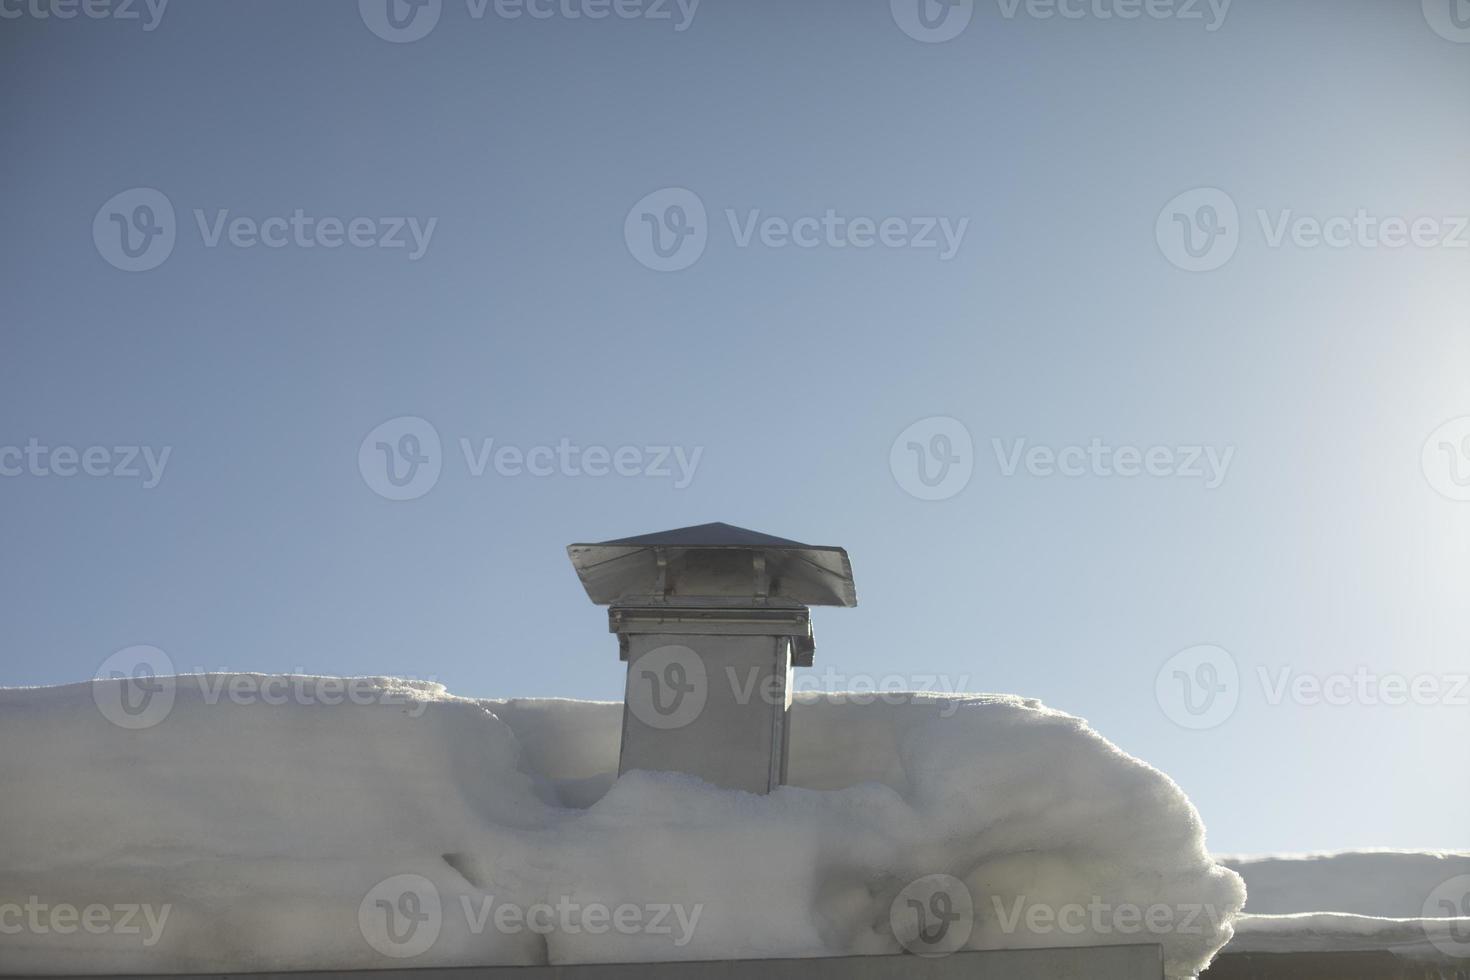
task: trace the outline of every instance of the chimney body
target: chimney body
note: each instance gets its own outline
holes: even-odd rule
[[[628,662],[619,772],[637,769],[686,772],[723,787],[764,794],[785,782],[789,742],[790,679],[792,666],[810,666],[814,650],[808,605],[856,605],[849,559],[842,548],[810,546],[723,524],[710,524],[626,539],[569,546],[568,552],[592,602],[609,606],[609,628],[618,635],[621,660]]]

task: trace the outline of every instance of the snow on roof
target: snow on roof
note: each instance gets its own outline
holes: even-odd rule
[[[887,954],[903,952],[900,918],[917,906],[965,926],[955,940],[968,949],[1159,942],[1171,977],[1190,976],[1227,940],[1245,894],[1239,878],[1208,858],[1200,816],[1172,780],[1106,742],[1079,719],[1014,696],[801,693],[794,704],[790,784],[766,796],[719,789],[678,774],[634,772],[616,779],[621,706],[571,701],[488,701],[455,697],[436,686],[378,680],[241,675],[147,677],[152,702],[125,701],[129,679],[0,692],[0,907],[144,908],[140,932],[31,930],[2,936],[4,969],[26,973],[233,972]],[[1161,932],[1139,933],[1137,912],[1157,906],[1169,921]],[[1099,905],[1131,916],[1094,927],[1089,909]]]

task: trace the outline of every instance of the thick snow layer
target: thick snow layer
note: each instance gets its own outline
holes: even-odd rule
[[[1252,857],[1223,856],[1217,860],[1239,872],[1248,885],[1248,911],[1254,914],[1284,914],[1325,911],[1389,918],[1422,918],[1431,895],[1447,881],[1470,873],[1470,853],[1373,850],[1352,852]]]
[[[1412,959],[1454,963],[1470,967],[1470,853],[1440,852],[1366,851],[1344,853],[1219,859],[1244,877],[1249,891],[1247,913],[1236,920],[1236,934],[1228,952],[1273,952],[1370,949],[1387,950]]]
[[[858,704],[841,695],[803,695],[794,706],[791,785],[765,797],[717,789],[685,776],[636,772],[615,780],[621,706],[602,702],[469,700],[429,683],[358,679],[358,697],[342,699],[340,680],[210,675],[177,679],[166,718],[132,730],[110,723],[97,703],[117,705],[116,681],[0,693],[0,972],[214,971],[581,962],[892,953],[914,944],[904,909],[933,911],[969,949],[1160,941],[1171,976],[1194,974],[1227,939],[1245,894],[1238,876],[1209,859],[1199,816],[1172,780],[1112,746],[1078,719],[1017,697],[913,695]],[[288,681],[308,695],[278,696]],[[325,684],[342,704],[322,704]]]
[[[1229,953],[1378,950],[1385,951],[1413,960],[1465,965],[1470,954],[1470,920],[1439,918],[1432,919],[1410,918],[1399,919],[1326,912],[1284,915],[1242,915],[1236,921],[1237,933],[1229,948]]]

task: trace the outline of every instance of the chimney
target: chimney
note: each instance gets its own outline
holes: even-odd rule
[[[621,660],[628,662],[619,773],[635,769],[686,772],[723,787],[764,794],[785,782],[789,742],[790,675],[793,666],[811,666],[814,650],[809,605],[857,605],[849,557],[843,548],[807,545],[718,522],[601,543],[569,545],[568,553],[592,602],[609,606],[610,631],[618,635]]]

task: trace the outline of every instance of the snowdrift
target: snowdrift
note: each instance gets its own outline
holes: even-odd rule
[[[273,689],[260,675],[201,675],[172,679],[167,717],[131,730],[111,722],[98,705],[118,702],[120,680],[0,693],[0,972],[225,971],[672,960],[900,952],[906,942],[896,911],[915,901],[950,922],[966,949],[1160,942],[1170,976],[1193,975],[1227,939],[1245,896],[1241,879],[1208,857],[1200,817],[1172,780],[1114,747],[1078,719],[1015,696],[908,697],[862,703],[843,695],[803,695],[794,707],[791,786],[763,798],[668,774],[634,773],[616,780],[620,704],[476,700],[452,696],[439,685],[379,678],[354,681],[370,699],[230,698],[221,691]]]
[[[1220,861],[1243,875],[1249,891],[1248,914],[1236,918],[1236,935],[1229,952],[1267,952],[1385,950],[1412,961],[1470,967],[1470,853],[1380,850],[1292,856],[1222,857]]]
[[[1249,888],[1249,911],[1254,914],[1286,914],[1314,911],[1329,911],[1360,916],[1391,918],[1425,918],[1426,905],[1433,905],[1434,917],[1443,917],[1443,910],[1430,897],[1445,881],[1470,874],[1470,853],[1374,850],[1351,852],[1250,857],[1223,856],[1216,859],[1241,874]]]

